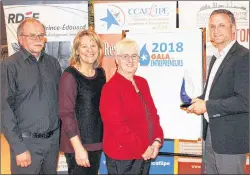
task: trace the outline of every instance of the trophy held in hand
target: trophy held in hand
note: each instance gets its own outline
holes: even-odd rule
[[[185,108],[189,107],[192,103],[192,99],[190,97],[187,93],[186,88],[187,83],[190,86],[188,86],[190,91],[191,91],[192,94],[194,89],[193,84],[191,80],[188,76],[187,72],[185,70],[185,74],[182,81],[182,84],[180,92],[180,96],[182,103],[180,106],[181,108]]]

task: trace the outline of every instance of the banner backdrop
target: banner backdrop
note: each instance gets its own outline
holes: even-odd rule
[[[1,16],[0,23],[1,23],[0,30],[1,33],[0,38],[1,45],[6,45],[7,43],[7,39],[5,26],[4,13],[3,8],[2,1],[0,0],[0,18]]]
[[[249,174],[250,173],[249,168],[249,155],[248,153],[247,157],[245,169],[245,174]]]
[[[1,55],[0,62],[5,59],[8,55],[7,39],[6,32],[5,24],[4,15],[2,1],[0,0],[0,18],[1,16],[0,23],[1,23],[0,28],[1,36],[0,34],[0,39]]]
[[[19,46],[17,40],[17,27],[21,21],[22,21],[26,18],[32,17],[37,19],[45,25],[47,37],[47,41],[45,49],[46,52],[51,55],[58,59],[63,71],[68,65],[69,59],[71,52],[71,48],[73,40],[78,31],[88,28],[88,1],[34,1],[15,1],[7,0],[2,2],[3,3],[6,26],[7,39],[8,43],[8,54],[11,55],[19,49]],[[64,156],[61,152],[59,156],[58,171],[61,172],[67,172],[67,164]],[[5,154],[9,154],[9,150],[6,151]]]
[[[143,2],[143,1],[134,2],[130,2],[112,3],[113,2],[107,3],[102,3],[94,4],[95,24],[95,32],[102,34],[121,34],[122,30],[134,30],[162,31],[168,29],[172,29],[176,27],[176,1],[147,1]]]
[[[68,62],[71,50],[72,41],[75,36],[79,30],[87,29],[88,25],[88,1],[37,1],[26,1],[22,4],[19,4],[15,1],[3,1],[5,17],[6,24],[6,28],[8,44],[9,56],[15,52],[19,49],[19,44],[18,46],[16,31],[18,24],[26,18],[32,17],[37,19],[45,25],[48,43],[46,45],[45,51],[58,59],[63,71],[68,66]],[[15,3],[15,5],[10,3],[10,2]]]
[[[107,82],[112,76],[113,76],[116,70],[116,66],[114,53],[115,49],[115,44],[122,39],[122,34],[99,34],[100,37],[104,45],[104,56],[102,62],[102,67],[104,68],[106,75]]]
[[[1,56],[0,61],[2,61],[8,57],[8,46],[6,45],[1,45]]]
[[[197,158],[183,157],[179,157],[178,160],[178,174],[202,174],[201,167],[201,162],[202,162],[201,158]]]
[[[198,117],[193,114],[188,114],[184,111],[180,109],[181,100],[180,99],[180,91],[183,79],[185,77],[187,94],[192,97],[196,97],[202,93],[202,34],[201,30],[177,30],[150,33],[146,32],[128,32],[125,37],[137,41],[140,48],[140,65],[136,73],[136,74],[146,78],[148,81],[152,95],[160,117],[160,121],[163,128],[165,138],[174,139],[184,139],[197,140],[201,135],[201,117]]]
[[[207,35],[206,37],[207,41],[206,45],[207,65],[208,67],[211,58],[214,52],[215,48],[210,41],[210,38],[208,28],[208,23],[209,17],[212,11],[223,8],[224,9],[230,10],[234,15],[236,19],[236,26],[237,30],[236,33],[236,37],[238,42],[243,45],[247,48],[249,48],[249,1],[179,1],[179,25],[181,29],[206,27],[207,31]]]

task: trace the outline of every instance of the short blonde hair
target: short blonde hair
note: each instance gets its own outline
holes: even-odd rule
[[[115,48],[116,52],[116,56],[122,53],[125,47],[130,47],[135,48],[137,53],[139,52],[139,48],[137,43],[136,42],[136,41],[126,38],[125,38],[120,41],[116,43]]]
[[[78,54],[77,55],[77,51],[80,45],[80,41],[81,37],[86,36],[90,37],[91,41],[92,40],[97,44],[98,48],[98,56],[97,60],[93,63],[93,67],[96,68],[100,66],[101,66],[101,62],[103,57],[103,45],[98,34],[97,34],[92,30],[88,29],[90,30],[83,30],[78,32],[74,39],[72,49],[72,53],[70,59],[70,65],[80,64],[80,58]]]

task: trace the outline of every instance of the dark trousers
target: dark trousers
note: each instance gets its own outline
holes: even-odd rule
[[[10,153],[11,157],[11,174],[55,174],[58,172],[56,171],[57,167],[59,154],[59,130],[54,132],[54,133],[51,137],[47,139],[35,138],[24,138],[24,142],[28,149],[31,154],[31,163],[32,164],[27,167],[23,168],[19,166],[17,166],[16,161],[16,156],[11,149]]]
[[[208,127],[206,140],[205,145],[206,152],[205,153],[206,173],[207,174],[244,174],[244,167],[246,163],[246,154],[236,154],[232,155],[228,154],[219,154],[214,151],[212,145],[211,138],[210,127]]]
[[[75,156],[75,154],[73,153],[65,153],[66,161],[68,165],[68,174],[71,175],[77,174],[86,175],[97,175],[98,173],[99,168],[100,164],[100,161],[102,150],[97,150],[99,151],[88,151],[88,156],[90,163],[90,167],[84,168],[86,167],[80,166],[76,163]]]
[[[106,154],[106,164],[108,172],[109,175],[118,175],[122,174],[139,175],[148,175],[149,173],[150,168],[151,160],[148,160],[146,161],[142,159],[135,160],[137,159],[129,160],[115,160],[111,158],[109,158]]]

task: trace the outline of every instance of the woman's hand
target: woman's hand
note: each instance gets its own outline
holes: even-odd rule
[[[88,152],[83,147],[78,149],[75,151],[75,158],[76,162],[79,166],[90,167],[90,163],[88,157]]]
[[[83,146],[80,140],[80,137],[77,135],[75,136],[71,138],[70,137],[70,141],[74,149],[75,153],[75,158],[76,162],[79,166],[90,167],[90,163],[88,157],[88,153],[84,147]]]
[[[142,156],[144,160],[149,160],[150,159],[152,155],[154,150],[152,146],[148,146],[147,150],[146,150]]]
[[[157,156],[159,152],[161,145],[158,141],[154,141],[151,147],[153,148],[153,152],[151,156],[152,159],[155,159]]]

